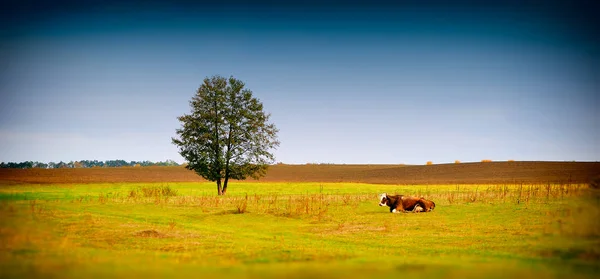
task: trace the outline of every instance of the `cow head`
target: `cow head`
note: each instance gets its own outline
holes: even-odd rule
[[[383,193],[379,195],[379,206],[387,206],[387,204],[388,198],[386,193]]]

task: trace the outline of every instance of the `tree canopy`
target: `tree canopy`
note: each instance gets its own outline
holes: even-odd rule
[[[251,90],[244,88],[245,84],[241,81],[232,77],[213,76],[205,78],[190,102],[191,113],[178,117],[182,125],[176,132],[178,136],[171,139],[173,143],[178,146],[180,155],[189,163],[186,167],[209,181],[216,181],[218,194],[222,195],[226,193],[229,179],[243,180],[249,177],[258,178],[265,175],[269,164],[274,163],[274,157],[271,152],[280,144],[277,138],[278,129],[269,120],[270,114],[263,112],[263,105],[257,98],[253,97]]]
[[[170,160],[154,162],[148,161],[132,161],[128,162],[124,160],[108,160],[104,161],[92,160],[81,160],[79,161],[75,161],[65,162],[61,161],[57,163],[53,162],[46,163],[34,161],[27,161],[18,163],[16,162],[0,162],[0,168],[20,168],[18,169],[37,168],[51,169],[58,168],[81,168],[104,167],[114,167],[137,166],[180,166],[177,162]]]

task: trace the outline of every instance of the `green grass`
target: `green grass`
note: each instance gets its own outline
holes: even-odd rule
[[[317,278],[347,277],[418,276],[452,278],[501,278],[512,277],[563,278],[596,278],[600,273],[600,196],[584,185],[415,185],[411,186],[340,183],[233,183],[226,197],[217,197],[214,183],[171,183],[141,184],[120,184],[50,185],[0,185],[0,277],[17,278],[163,277],[170,276],[182,277]],[[419,195],[434,200],[437,206],[433,212],[414,214],[392,214],[385,208],[377,206],[377,194],[381,192]]]

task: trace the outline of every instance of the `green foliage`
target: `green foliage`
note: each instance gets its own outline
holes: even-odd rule
[[[146,161],[132,161],[128,162],[124,160],[108,160],[104,161],[92,160],[83,160],[79,161],[71,161],[67,163],[61,161],[57,163],[53,162],[48,163],[27,161],[18,163],[14,162],[0,162],[0,168],[15,168],[19,169],[38,168],[48,169],[67,168],[81,168],[104,167],[113,167],[136,166],[136,165],[143,166],[180,166],[177,162],[170,160],[156,162]]]
[[[252,91],[244,88],[245,84],[241,81],[231,77],[227,79],[220,76],[213,76],[205,79],[190,103],[192,113],[177,117],[183,126],[175,131],[179,138],[173,138],[172,142],[179,147],[179,153],[185,158],[188,163],[186,167],[209,181],[216,181],[219,195],[224,194],[227,188],[228,179],[244,180],[248,177],[258,178],[264,175],[269,164],[274,163],[274,157],[271,151],[279,145],[277,138],[278,129],[273,124],[268,122],[270,115],[264,112],[262,103],[252,96]],[[221,179],[225,180],[221,190]]]

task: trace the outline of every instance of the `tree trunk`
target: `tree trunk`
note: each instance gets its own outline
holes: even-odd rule
[[[222,195],[224,194],[221,187],[221,180],[219,177],[217,180],[217,185],[218,195]]]
[[[222,190],[222,195],[225,195],[226,193],[228,182],[229,177],[226,176],[224,182]]]

